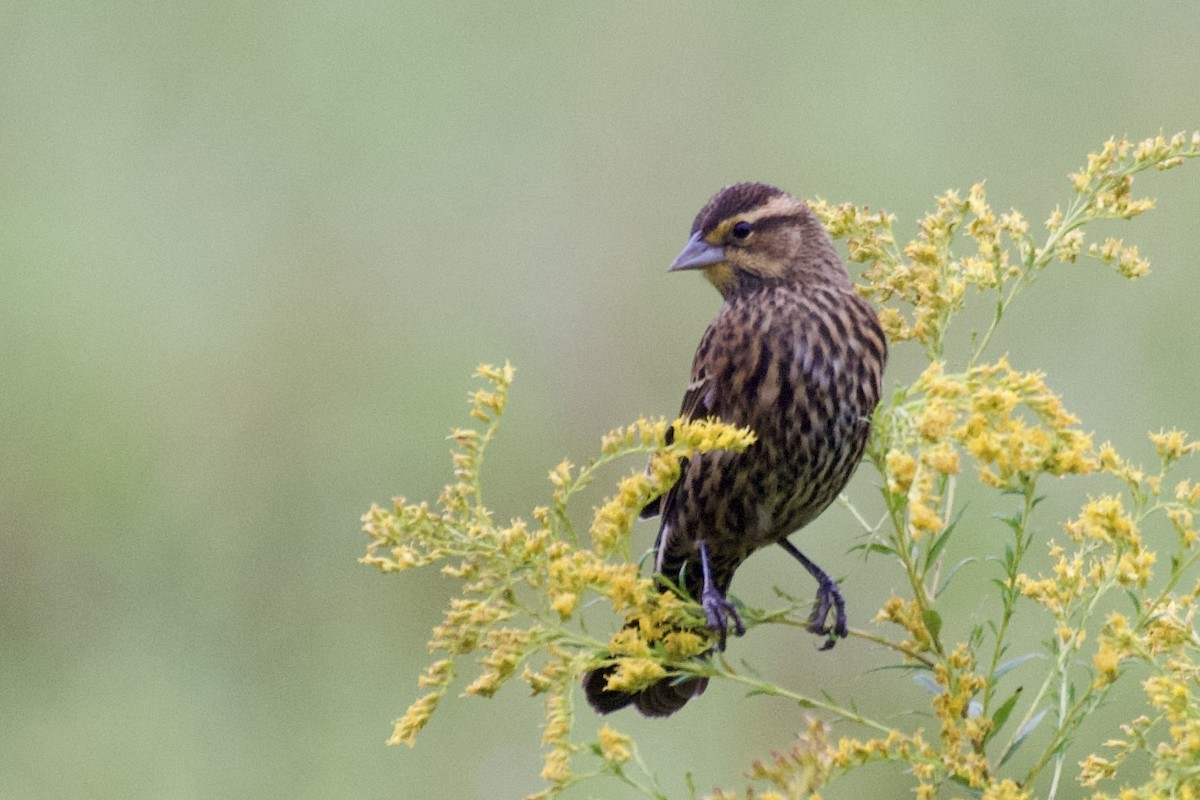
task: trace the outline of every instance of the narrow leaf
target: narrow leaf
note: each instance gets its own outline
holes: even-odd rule
[[[1035,715],[1019,730],[1014,738],[1012,743],[1005,753],[998,766],[1001,766],[1013,755],[1028,736],[1038,725],[1042,720],[1048,711],[1044,709]]]
[[[925,665],[918,662],[908,663],[892,664],[871,668],[866,672],[878,672],[896,670],[900,671],[921,672],[928,672],[929,668]]]
[[[1135,619],[1141,612],[1142,608],[1142,604],[1137,595],[1132,590],[1126,590],[1125,594],[1129,598],[1133,608],[1133,612]]]
[[[922,672],[914,675],[912,680],[931,695],[936,696],[940,694],[943,690],[930,673],[926,672]]]
[[[997,733],[1003,726],[1009,717],[1022,692],[1022,687],[1018,687],[1011,696],[998,707],[992,716],[992,729],[988,734],[987,739],[989,739]]]
[[[939,613],[935,609],[930,609],[923,613],[923,620],[932,637],[938,639],[942,626],[942,619]]]
[[[947,573],[937,590],[937,595],[941,595],[949,585],[951,580],[960,569],[969,563],[977,561],[977,557],[969,556],[957,562]]]
[[[999,515],[999,514],[994,517],[1015,531],[1019,531],[1021,527],[1021,519],[1015,516]]]
[[[1045,657],[1042,653],[1036,652],[1032,652],[1017,656],[998,665],[992,678],[997,680],[1011,670],[1023,663],[1032,659]]]
[[[948,542],[951,535],[954,532],[966,509],[965,504],[957,513],[947,526],[943,533],[936,537],[930,547],[926,555],[925,562],[925,570],[929,569]]]

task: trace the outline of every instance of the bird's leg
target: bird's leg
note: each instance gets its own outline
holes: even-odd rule
[[[745,627],[734,605],[717,589],[712,580],[706,544],[701,539],[698,543],[702,571],[703,583],[701,594],[701,603],[706,615],[708,627],[719,634],[719,650],[723,651],[726,646],[728,620],[732,616],[737,636],[745,634]]]
[[[828,636],[821,649],[827,650],[833,647],[837,638],[847,637],[847,623],[844,600],[836,582],[792,544],[786,538],[779,542],[786,551],[799,561],[818,583],[818,588],[812,612],[808,621],[807,630],[813,633]],[[826,624],[831,608],[835,613],[834,625],[830,627]]]

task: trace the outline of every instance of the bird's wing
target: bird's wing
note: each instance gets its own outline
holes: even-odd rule
[[[681,408],[680,415],[686,422],[713,416],[713,410],[709,404],[711,402],[710,381],[707,368],[704,364],[698,363],[693,367],[692,379],[685,392]],[[703,345],[707,343],[707,336],[702,344],[702,351],[708,350]]]
[[[714,415],[714,411],[709,404],[713,395],[710,390],[712,379],[708,370],[708,354],[713,336],[715,324],[709,326],[699,345],[693,362],[691,379],[683,397],[679,417],[686,421],[706,418]],[[649,518],[662,514],[665,519],[668,515],[662,513],[671,508],[677,497],[682,478],[689,465],[685,458],[680,465],[680,478],[671,489],[645,506],[640,514],[641,518]],[[656,551],[663,545],[664,531],[661,527],[655,543]],[[666,436],[667,445],[673,441],[673,429],[668,429]]]

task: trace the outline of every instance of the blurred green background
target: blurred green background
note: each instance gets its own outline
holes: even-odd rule
[[[501,516],[523,513],[546,497],[545,471],[563,457],[585,461],[603,432],[640,414],[674,415],[696,342],[719,300],[699,276],[665,274],[699,206],[721,185],[747,178],[896,212],[902,235],[940,192],[985,178],[994,205],[1022,209],[1036,225],[1070,192],[1066,176],[1112,133],[1137,137],[1200,127],[1200,16],[1193,3],[761,3],[279,3],[0,3],[0,797],[385,797],[510,798],[538,789],[540,706],[514,685],[492,701],[449,700],[413,749],[383,747],[391,723],[414,697],[426,639],[452,586],[433,573],[385,577],[360,565],[359,514],[395,494],[432,499],[448,476],[446,431],[464,422],[474,365],[510,358],[520,369],[503,435],[491,460],[491,499]],[[1053,270],[1020,303],[996,346],[1022,368],[1042,368],[1088,428],[1144,460],[1144,431],[1175,425],[1200,431],[1196,393],[1200,164],[1137,180],[1161,208],[1114,231],[1141,245],[1155,272],[1135,285],[1086,262]],[[802,712],[716,686],[694,710],[669,721],[620,720],[680,797],[683,771],[694,770],[699,788],[737,785],[751,758],[788,746]],[[869,672],[871,648],[852,640],[823,655],[793,631],[758,631],[736,650],[789,685],[915,705],[906,676]],[[844,579],[856,625],[864,625],[890,587],[845,554],[850,520],[836,509],[797,541]],[[795,566],[763,555],[745,567],[733,589],[749,602],[770,602],[770,584],[798,585]],[[978,567],[960,602],[981,607],[987,570]],[[919,362],[901,348],[891,378],[911,379]],[[869,784],[855,778],[828,796],[850,796]],[[863,470],[853,494],[870,499],[872,480]],[[1047,533],[1072,505],[1047,514]]]

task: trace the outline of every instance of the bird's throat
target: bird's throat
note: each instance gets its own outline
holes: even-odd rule
[[[703,272],[705,276],[723,296],[728,295],[737,282],[733,267],[727,262],[723,261],[703,268]]]

